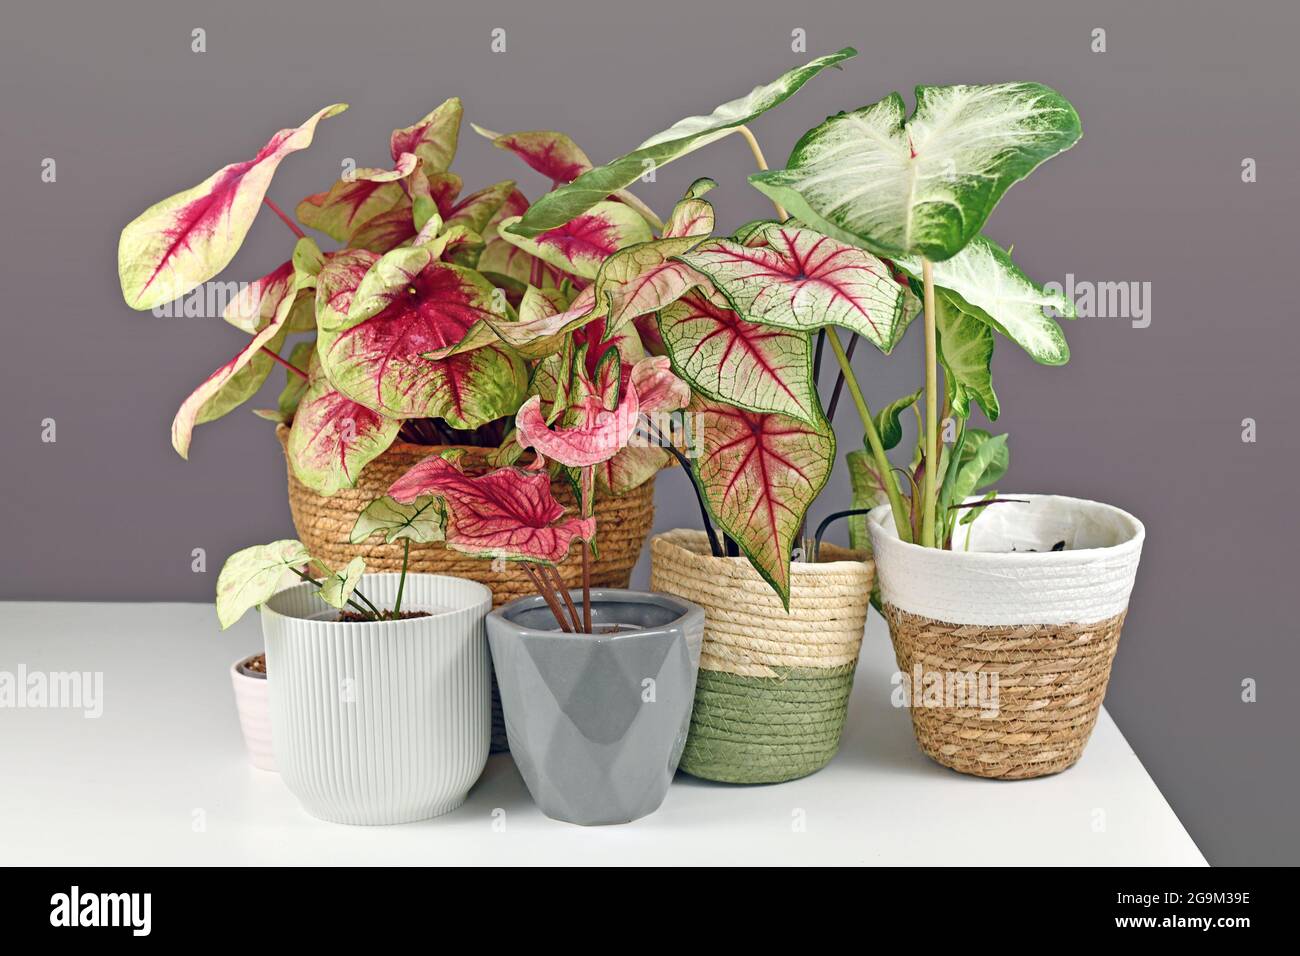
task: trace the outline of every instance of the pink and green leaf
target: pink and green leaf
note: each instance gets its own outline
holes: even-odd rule
[[[725,239],[710,240],[681,258],[712,281],[730,299],[737,312],[748,321],[802,331],[837,325],[858,333],[886,353],[891,352],[905,329],[902,286],[896,281],[889,266],[871,253],[804,228],[773,224],[756,232],[768,243],[762,246],[744,245]]]
[[[762,415],[697,397],[691,406],[703,439],[703,453],[691,465],[716,526],[736,541],[757,571],[770,583],[788,609],[789,604],[791,548],[808,508],[826,484],[835,458],[835,439],[827,422],[812,425],[781,415]]]
[[[401,427],[401,420],[383,416],[337,391],[323,372],[319,361],[312,361],[308,386],[296,409],[288,442],[288,456],[295,475],[303,484],[319,494],[329,496],[344,488],[354,487],[362,469],[391,445]]]
[[[447,227],[462,225],[481,236],[497,214],[507,203],[516,190],[514,181],[503,181],[473,193],[458,202],[443,215]]]
[[[611,458],[626,445],[638,421],[639,407],[634,390],[630,390],[614,410],[607,409],[596,395],[582,397],[580,404],[569,409],[579,420],[573,424],[549,427],[541,408],[541,397],[536,395],[526,401],[515,418],[519,444],[524,447],[531,447],[540,455],[571,468],[586,468]]]
[[[395,162],[404,153],[413,153],[421,159],[423,167],[429,174],[445,172],[449,169],[456,154],[463,109],[460,99],[454,97],[445,101],[414,125],[394,131],[390,139],[390,151]]]
[[[590,160],[580,147],[567,135],[554,131],[525,131],[503,134],[498,134],[471,123],[476,132],[492,141],[493,146],[513,153],[531,168],[551,180],[554,185],[566,184],[593,167]]]
[[[388,494],[398,502],[410,503],[428,495],[442,499],[446,515],[446,547],[479,557],[555,564],[566,556],[574,539],[589,540],[595,535],[595,518],[564,518],[564,508],[554,499],[547,472],[505,467],[477,477],[467,476],[453,463],[436,454],[416,465],[390,487]]]
[[[722,295],[696,288],[659,312],[658,327],[674,368],[698,393],[758,413],[781,413],[811,424],[822,419],[815,385],[809,336],[805,333],[750,323],[739,317]]]
[[[628,246],[650,241],[651,233],[644,219],[625,204],[608,201],[594,204],[590,209],[566,223],[531,238],[520,237],[509,230],[515,219],[504,220],[500,225],[500,235],[523,250],[564,271],[583,278],[595,279],[605,258]]]
[[[298,218],[304,225],[325,233],[337,241],[363,248],[368,247],[366,242],[354,242],[355,237],[363,233],[374,234],[384,231],[370,224],[379,217],[385,217],[385,222],[393,222],[395,209],[404,211],[406,220],[412,219],[412,201],[401,181],[411,174],[417,161],[413,153],[405,153],[394,170],[359,168],[350,176],[339,180],[326,192],[308,196],[299,203],[296,212]]]
[[[316,113],[299,127],[279,131],[251,160],[225,166],[200,184],[153,205],[123,229],[118,248],[119,279],[126,303],[136,310],[147,310],[186,294],[224,269],[239,249],[259,209],[278,165],[287,155],[310,146],[318,121],[346,110],[345,104],[335,104]]]
[[[706,237],[712,233],[715,225],[715,217],[712,205],[702,197],[717,185],[714,180],[704,177],[693,182],[683,199],[677,203],[662,231],[662,238],[691,236]]]
[[[700,242],[702,237],[686,236],[652,240],[622,249],[609,256],[602,264],[594,284],[598,302],[608,314],[607,335],[617,333],[637,317],[662,309],[698,284],[708,284],[708,279],[675,257],[684,254]]]

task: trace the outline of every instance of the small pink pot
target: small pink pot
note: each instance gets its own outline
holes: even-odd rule
[[[273,754],[269,694],[269,682],[267,677],[250,675],[242,670],[241,666],[254,655],[237,660],[231,667],[231,675],[240,722],[249,758],[254,767],[273,772],[277,770]]]

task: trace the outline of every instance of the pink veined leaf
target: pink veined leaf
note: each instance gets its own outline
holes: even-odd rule
[[[412,126],[394,131],[390,139],[390,151],[395,162],[404,153],[413,153],[419,157],[426,172],[430,174],[446,172],[450,167],[457,149],[463,107],[459,98],[450,98]]]
[[[755,324],[742,319],[719,293],[695,289],[659,312],[658,327],[674,369],[703,395],[753,412],[786,414],[810,424],[819,421],[822,415],[813,377],[813,365],[808,333]]]
[[[585,361],[587,374],[594,374],[599,363],[611,350],[616,351],[624,369],[629,371],[635,363],[646,357],[646,353],[639,337],[631,327],[625,327],[606,338],[606,317],[597,315],[574,330],[573,338],[576,346],[586,346]]]
[[[363,468],[391,445],[401,427],[401,420],[385,417],[351,400],[336,390],[325,375],[314,354],[309,367],[308,385],[295,410],[287,448],[289,461],[298,480],[317,493],[328,496],[355,485]]]
[[[743,245],[727,239],[708,240],[680,259],[708,277],[728,297],[742,317],[752,322],[803,331],[834,325],[858,332],[887,354],[893,349],[905,329],[902,287],[895,281],[888,265],[868,252],[806,229],[782,225],[767,225],[755,232],[765,238],[767,246]]]
[[[413,225],[418,230],[423,230],[428,222],[436,216],[444,218],[450,214],[463,185],[461,178],[451,171],[428,174],[421,163],[412,173],[408,182],[412,206]]]
[[[589,288],[581,291],[570,306],[563,312],[558,312],[542,290],[529,286],[520,303],[518,320],[500,319],[481,319],[456,345],[426,354],[428,358],[439,359],[480,348],[493,342],[503,342],[527,359],[542,358],[559,350],[564,336],[589,321],[595,296]]]
[[[513,153],[530,167],[552,181],[554,185],[566,184],[593,167],[590,160],[571,138],[562,133],[553,131],[526,131],[504,134],[494,134],[475,125],[476,131],[492,140],[493,146]]]
[[[480,557],[556,564],[566,556],[573,540],[591,540],[595,534],[595,518],[564,518],[564,508],[554,499],[548,473],[505,467],[474,478],[466,475],[446,458],[435,455],[417,464],[390,487],[387,494],[400,503],[408,503],[430,494],[442,498],[447,512],[446,547]]]
[[[509,227],[517,220],[509,219],[500,223],[499,234],[509,242],[565,271],[582,278],[595,279],[605,259],[624,247],[650,241],[651,233],[644,219],[630,207],[622,203],[606,201],[595,204],[587,211],[559,227],[545,231],[534,238],[524,238],[510,232]]]
[[[187,458],[194,427],[220,417],[253,396],[270,373],[274,360],[262,351],[263,345],[277,352],[287,332],[285,325],[295,298],[295,291],[292,281],[279,286],[272,317],[266,326],[256,333],[242,350],[208,377],[181,405],[171,425],[172,445],[182,458]],[[264,299],[260,306],[265,309],[273,303]]]
[[[608,332],[613,335],[636,317],[661,309],[698,284],[709,284],[709,280],[689,266],[673,257],[685,253],[701,241],[701,236],[688,236],[653,240],[624,248],[611,255],[602,263],[594,284],[598,302],[608,306]]]
[[[523,404],[516,416],[517,439],[522,447],[533,447],[538,454],[572,468],[586,468],[611,458],[628,443],[639,417],[639,405],[634,386],[625,389],[616,408],[608,410],[598,396],[586,395],[569,412],[575,414],[576,422],[569,426],[549,427],[541,409],[541,397],[535,394]]]
[[[391,418],[440,417],[457,428],[473,428],[513,412],[522,400],[528,379],[521,358],[493,344],[436,361],[424,356],[458,344],[481,319],[503,320],[493,287],[474,271],[433,260],[427,248],[396,249],[381,258],[355,251],[334,257],[318,278],[317,305],[319,331],[318,350],[328,378],[345,396]]]
[[[443,217],[447,226],[461,225],[481,235],[497,213],[516,191],[514,181],[504,181],[473,193],[454,205]]]
[[[299,127],[279,131],[253,159],[225,166],[198,185],[151,206],[122,230],[118,251],[119,278],[126,303],[136,310],[147,310],[184,295],[225,268],[239,249],[262,203],[276,169],[286,156],[310,145],[318,121],[341,113],[347,105],[335,104],[319,111]]]
[[[647,413],[679,410],[687,406],[692,398],[690,387],[672,372],[668,357],[649,357],[638,362],[631,368],[630,381],[637,395],[641,413]]]
[[[715,216],[712,204],[702,198],[690,197],[679,202],[674,208],[662,232],[662,238],[668,238],[694,236],[703,238],[709,236],[715,227]]]
[[[418,161],[413,153],[403,153],[394,170],[359,168],[350,177],[338,180],[327,192],[314,194],[303,199],[296,208],[296,215],[304,225],[325,233],[339,242],[351,243],[358,234],[368,231],[373,235],[379,232],[373,224],[380,217],[387,217],[391,221],[396,210],[403,210],[407,228],[413,234],[411,199],[401,181],[412,173]],[[358,243],[356,247],[365,247],[365,243]]]
[[[790,581],[790,555],[798,529],[810,505],[826,484],[835,458],[835,440],[829,425],[823,421],[814,426],[780,415],[762,415],[697,397],[691,407],[703,440],[703,453],[691,462],[716,525],[737,542],[758,572],[770,583],[788,609]]]
[[[281,304],[284,297],[294,287],[295,271],[293,260],[289,260],[270,273],[241,288],[235,298],[229,301],[222,317],[229,323],[251,335],[266,327],[273,319]]]
[[[600,490],[615,495],[622,495],[642,485],[666,466],[670,460],[669,452],[652,444],[648,435],[644,444],[631,444],[621,449],[611,458],[595,466],[596,485]]]

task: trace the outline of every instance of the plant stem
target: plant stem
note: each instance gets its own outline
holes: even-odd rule
[[[736,128],[746,141],[760,170],[765,170],[769,168],[758,142],[747,126],[742,124]],[[788,218],[788,213],[779,203],[773,200],[773,204],[779,220],[783,221]]]
[[[522,565],[539,593],[544,599],[561,629],[565,632],[572,632],[555,597],[551,592],[551,587],[541,579],[530,563],[526,562]]]
[[[660,432],[652,423],[650,427],[656,439],[675,457],[685,473],[694,491],[701,514],[702,524],[709,541],[712,557],[723,557],[723,552],[720,543],[712,524],[702,491],[695,478],[690,462],[680,450]]]
[[[261,351],[269,356],[276,362],[294,374],[306,380],[308,377],[307,373],[281,357],[278,353],[266,346],[261,346]]]
[[[924,309],[925,347],[925,396],[926,400],[925,421],[925,453],[927,465],[923,478],[922,499],[922,527],[920,545],[927,547],[934,547],[938,457],[937,452],[938,422],[937,354],[934,288],[931,262],[923,256],[922,261]]]
[[[827,338],[838,361],[846,383],[853,398],[863,424],[869,446],[879,471],[890,505],[900,539],[909,542],[913,541],[910,525],[893,470],[887,458],[870,410],[866,403],[851,366],[837,333],[833,328],[827,328]]]
[[[354,596],[358,598],[369,608],[369,612],[377,619],[382,619],[382,612],[358,589],[354,587],[353,592]],[[314,558],[311,560],[331,575],[335,574],[330,568],[317,559]],[[359,607],[357,608],[364,613],[368,613]],[[348,603],[353,603],[350,599]]]
[[[569,616],[575,628],[578,626],[579,616],[568,588],[565,584],[558,568],[554,566],[542,565],[542,574],[550,574],[554,587],[566,606]]]
[[[593,634],[590,592],[590,565],[591,541],[582,541],[583,633]],[[581,496],[580,508],[584,518],[594,516],[595,472],[594,465],[582,469],[580,486]]]
[[[393,614],[395,617],[400,614],[404,585],[408,567],[410,542],[410,537],[403,538],[404,548],[403,560],[399,585],[394,603]]]
[[[306,235],[290,217],[276,204],[268,197],[264,197],[263,201],[286,225],[295,235],[299,239],[306,238]]]

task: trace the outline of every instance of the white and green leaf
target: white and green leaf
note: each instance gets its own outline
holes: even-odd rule
[[[334,571],[322,581],[318,593],[323,601],[333,607],[341,609],[347,604],[365,572],[366,567],[364,559],[360,556],[353,558],[345,568],[339,571]]]
[[[287,571],[309,563],[312,557],[300,541],[289,539],[243,549],[230,556],[225,563],[219,575],[216,588],[216,607],[220,625],[223,630],[232,625],[249,609],[262,604],[275,594],[282,578]]]

